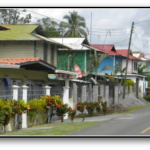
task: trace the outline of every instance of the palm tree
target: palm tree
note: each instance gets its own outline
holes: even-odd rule
[[[66,15],[62,18],[65,19],[67,19],[68,23],[62,22],[59,24],[63,25],[64,28],[68,30],[64,33],[64,36],[69,37],[79,37],[83,36],[86,37],[87,35],[87,34],[84,29],[86,28],[86,25],[84,17],[79,16],[78,13],[79,12],[74,11],[73,12],[69,12],[70,14],[71,15]]]
[[[110,55],[106,54],[102,54],[98,60],[97,55],[96,49],[95,51],[94,49],[94,54],[89,56],[91,57],[90,58],[87,64],[87,70],[90,72],[95,72],[96,73],[95,77],[95,81],[97,81],[97,73],[100,72],[107,70],[115,70],[115,67],[110,65],[108,65],[104,67],[99,71],[98,70],[98,69],[102,62],[106,57],[108,57],[112,59],[112,57]]]

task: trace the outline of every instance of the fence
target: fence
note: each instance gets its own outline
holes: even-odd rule
[[[99,100],[98,97],[100,95],[102,96],[102,100],[105,101],[107,101],[107,105],[108,107],[113,105],[114,104],[115,104],[123,99],[123,86],[122,86],[117,82],[110,85],[108,84],[102,84],[99,86],[93,86],[92,88],[92,84],[84,85],[83,85],[79,87],[79,84],[73,83],[73,108],[76,108],[76,103],[80,101],[83,102],[95,102]],[[125,93],[126,96],[133,93],[133,88],[131,85],[129,90],[128,91],[128,86],[126,86]],[[135,93],[135,90],[134,91]],[[130,90],[130,93],[129,92]]]
[[[8,99],[12,100],[13,98],[13,92],[11,88],[9,87],[3,87],[5,88],[1,88],[0,91],[0,99]]]

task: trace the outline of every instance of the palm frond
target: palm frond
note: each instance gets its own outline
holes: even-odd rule
[[[103,67],[100,72],[107,70],[111,70],[115,71],[116,68],[113,66],[108,65],[104,67]]]

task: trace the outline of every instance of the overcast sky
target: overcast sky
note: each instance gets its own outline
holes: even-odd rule
[[[132,43],[131,47],[132,51],[138,51],[143,52],[146,54],[150,54],[150,27],[149,29],[150,23],[150,9],[148,8],[116,8],[92,8],[94,9],[86,8],[81,9],[69,8],[70,9],[64,8],[57,8],[33,9],[29,8],[31,9],[26,9],[42,15],[39,15],[28,11],[27,12],[32,14],[32,22],[35,23],[37,19],[36,18],[40,19],[44,17],[43,15],[53,18],[59,21],[66,21],[64,22],[68,21],[64,19],[63,18],[64,15],[69,14],[69,11],[73,12],[73,10],[77,11],[79,15],[85,18],[87,29],[88,27],[89,33],[92,31],[91,41],[92,44],[114,44],[117,50],[118,49],[127,49],[128,47],[129,40],[131,27],[133,21],[135,23],[134,28],[134,30],[132,38]],[[92,30],[91,29],[91,12],[92,14]],[[88,37],[89,43],[90,41],[90,36],[89,34]],[[147,20],[149,21],[144,21]],[[140,22],[143,21],[145,22]]]

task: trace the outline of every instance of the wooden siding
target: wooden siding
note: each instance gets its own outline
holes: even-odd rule
[[[37,42],[36,50],[37,48],[36,52],[36,56],[41,58],[43,61],[44,57],[43,44],[43,42],[39,41],[41,42]]]
[[[17,42],[13,41],[15,42],[0,42],[0,58],[14,58],[29,57],[34,57],[34,41],[30,42]]]

